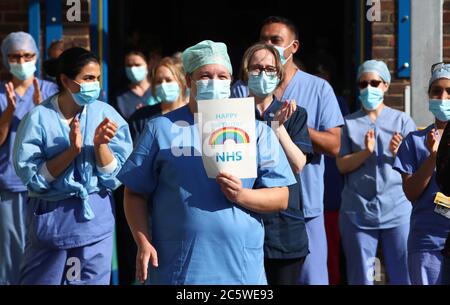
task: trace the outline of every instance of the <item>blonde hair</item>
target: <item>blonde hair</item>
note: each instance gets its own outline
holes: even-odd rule
[[[275,66],[277,70],[277,75],[279,79],[279,85],[283,82],[285,75],[285,71],[282,63],[281,62],[280,56],[276,48],[271,45],[266,44],[262,43],[257,43],[248,48],[245,52],[242,61],[241,68],[240,72],[242,81],[246,84],[248,83],[248,74],[249,64],[251,59],[257,51],[263,50],[267,50],[269,52],[274,56],[275,60]]]
[[[164,67],[170,70],[175,79],[180,87],[180,96],[183,97],[186,95],[186,86],[187,88],[186,82],[185,75],[181,64],[172,58],[170,57],[165,57],[158,62],[154,67],[152,71],[151,82],[152,93],[156,98],[156,92],[155,88],[157,84],[155,79],[156,73],[160,67]]]

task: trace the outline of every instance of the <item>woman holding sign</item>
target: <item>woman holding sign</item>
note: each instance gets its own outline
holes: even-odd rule
[[[198,127],[193,117],[197,112],[197,100],[227,99],[230,95],[231,65],[225,44],[208,41],[203,41],[185,50],[182,57],[188,84],[191,90],[189,104],[153,120],[148,123],[133,152],[118,176],[125,186],[125,212],[138,248],[136,264],[138,279],[143,282],[147,279],[148,264],[150,260],[150,284],[267,284],[264,270],[263,255],[264,229],[260,213],[277,211],[286,208],[288,203],[288,190],[286,186],[296,183],[289,164],[275,136],[266,125],[257,123],[257,178],[241,179],[227,173],[220,173],[215,180],[208,178],[199,153],[202,149]],[[152,197],[152,236],[148,235],[147,205],[148,197]]]
[[[256,108],[256,118],[271,126],[278,138],[292,168],[296,175],[297,183],[289,186],[289,202],[287,210],[275,213],[264,214],[265,237],[264,248],[265,266],[268,283],[272,285],[296,285],[304,258],[308,253],[308,237],[306,231],[302,205],[300,195],[299,173],[312,156],[313,150],[307,127],[307,114],[305,109],[297,106],[295,101],[281,103],[273,93],[283,81],[284,71],[279,54],[273,46],[265,44],[257,44],[250,47],[244,54],[241,70],[242,79],[249,89],[250,95],[254,97]]]
[[[393,167],[402,174],[403,182],[403,188],[408,199],[412,202],[413,206],[408,244],[408,266],[412,284],[417,285],[440,285],[442,277],[442,265],[444,258],[441,252],[444,248],[447,235],[450,230],[450,221],[448,213],[442,213],[443,209],[439,208],[435,202],[439,187],[436,180],[436,161],[439,144],[443,131],[450,120],[450,64],[439,63],[433,66],[428,92],[429,96],[429,109],[435,117],[435,122],[423,130],[412,132],[407,136],[400,147]]]

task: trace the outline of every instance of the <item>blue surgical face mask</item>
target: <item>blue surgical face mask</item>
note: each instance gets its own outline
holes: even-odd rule
[[[286,65],[285,64],[292,56],[292,52],[287,59],[284,55],[285,50],[287,49],[293,44],[294,40],[286,47],[276,46],[274,44],[274,46],[277,50],[280,56],[281,61],[282,65]]]
[[[274,92],[279,83],[279,79],[276,75],[274,76],[267,76],[265,72],[264,71],[257,76],[249,74],[248,84],[249,90],[257,96],[261,98],[262,98]]]
[[[92,82],[85,82],[80,84],[74,81],[76,83],[80,86],[80,91],[76,93],[71,93],[74,100],[79,106],[82,106],[90,104],[96,101],[98,98],[100,94],[101,89],[100,88],[100,84],[98,81]]]
[[[226,80],[211,79],[207,80],[200,80],[196,82],[197,87],[197,91],[196,100],[204,100],[221,99],[225,99],[229,98],[231,93],[230,88],[231,80]]]
[[[450,121],[450,100],[430,99],[429,102],[429,110],[438,120],[442,122],[446,122]]]
[[[137,83],[142,81],[146,78],[148,74],[148,70],[146,66],[142,65],[144,66],[140,66],[126,67],[126,75],[129,80],[133,83]]]
[[[10,72],[17,78],[21,80],[25,80],[33,76],[33,75],[36,70],[36,65],[35,61],[31,61],[29,62],[25,62],[21,64],[17,63],[9,63],[10,67]]]
[[[377,109],[383,100],[384,96],[384,94],[383,90],[369,86],[368,87],[360,91],[359,99],[365,109],[371,111]]]
[[[156,86],[155,89],[157,98],[163,102],[167,102],[172,103],[176,101],[180,95],[180,89],[178,83],[174,82],[169,82],[167,83],[165,82],[161,84]]]

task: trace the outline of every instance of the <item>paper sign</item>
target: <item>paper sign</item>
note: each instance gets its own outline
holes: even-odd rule
[[[221,171],[226,172],[240,178],[254,178],[257,176],[256,153],[255,109],[254,98],[241,98],[237,99],[211,100],[197,101],[198,105],[198,118],[202,144],[202,158],[205,169],[209,178],[215,178]]]

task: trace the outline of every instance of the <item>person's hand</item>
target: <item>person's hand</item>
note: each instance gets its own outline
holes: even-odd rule
[[[392,137],[389,145],[389,149],[394,156],[397,154],[398,150],[399,147],[403,139],[402,135],[398,132],[395,132]]]
[[[139,282],[143,283],[147,280],[148,274],[148,264],[150,260],[153,267],[158,267],[158,262],[157,251],[149,242],[145,242],[140,245],[138,245],[138,249],[136,259],[136,278]]]
[[[42,101],[42,97],[39,86],[39,83],[37,78],[34,78],[33,80],[34,92],[33,97],[33,101],[36,106],[40,104]]]
[[[97,146],[102,144],[106,144],[110,143],[110,142],[115,135],[118,127],[116,123],[107,118],[105,118],[98,126],[96,129],[94,137],[94,145]]]
[[[70,146],[72,150],[75,154],[77,154],[81,153],[82,145],[82,138],[80,130],[80,124],[78,118],[75,117],[72,121],[70,125],[70,131],[69,136],[70,142]]]
[[[426,145],[429,151],[432,155],[437,155],[437,153],[439,145],[439,136],[437,133],[438,131],[434,128],[428,133],[426,141]]]
[[[9,82],[5,84],[6,94],[7,102],[7,106],[10,110],[15,111],[16,107],[16,97],[13,83],[11,82]]]
[[[139,103],[135,108],[137,110],[145,106],[144,105],[143,103]]]
[[[242,185],[242,181],[238,178],[232,175],[227,173],[221,172],[216,178],[216,180],[220,186],[221,190],[228,200],[232,202],[239,203],[241,202],[242,194],[243,196],[244,189]]]
[[[275,112],[274,121],[279,121],[279,126],[283,125],[292,115],[296,110],[297,106],[295,100],[291,100],[290,103],[287,99],[276,113]]]
[[[368,131],[365,136],[365,144],[366,148],[371,154],[374,152],[375,146],[375,133],[373,129],[372,129]]]

